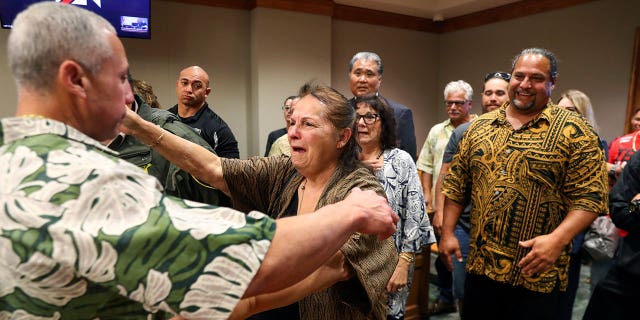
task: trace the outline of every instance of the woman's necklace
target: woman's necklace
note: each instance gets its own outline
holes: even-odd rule
[[[300,196],[299,198],[298,209],[296,214],[299,214],[304,196],[304,195],[306,184],[308,180],[305,178],[300,187]]]
[[[376,157],[376,159],[380,159],[380,158],[383,154],[384,153],[384,149],[380,151]]]

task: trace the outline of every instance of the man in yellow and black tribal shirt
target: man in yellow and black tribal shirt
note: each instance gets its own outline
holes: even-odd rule
[[[552,53],[544,49],[532,48],[524,50],[514,58],[509,89],[509,101],[499,109],[483,115],[473,122],[460,144],[444,183],[443,192],[446,197],[440,250],[450,267],[453,253],[460,259],[459,245],[454,234],[455,224],[465,205],[472,202],[471,218],[470,249],[466,267],[467,272],[464,310],[465,318],[520,319],[554,319],[560,291],[566,291],[571,240],[599,215],[608,212],[607,178],[604,155],[599,146],[599,139],[589,124],[577,114],[559,108],[552,103],[550,96],[557,80],[557,62]]]

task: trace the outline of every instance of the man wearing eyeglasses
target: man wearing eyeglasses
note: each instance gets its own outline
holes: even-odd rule
[[[456,300],[461,319],[465,319],[462,313],[464,298],[464,287],[466,275],[465,267],[469,249],[470,217],[471,205],[465,207],[456,225],[454,233],[459,242],[462,260],[452,259],[453,267],[453,293]],[[444,196],[441,191],[443,181],[454,155],[458,149],[458,145],[463,135],[469,127],[472,122],[470,121],[458,126],[453,132],[447,144],[444,152],[441,166],[435,188],[436,202],[436,209],[434,217],[438,217],[438,226],[433,226],[439,234],[441,232],[444,203]],[[511,74],[499,71],[486,74],[484,78],[483,90],[481,94],[482,102],[482,111],[485,113],[498,109],[501,105],[508,101],[508,86]]]
[[[289,120],[294,99],[297,97],[295,96],[290,96],[285,99],[282,107],[284,122],[285,120],[285,127],[272,131],[268,136],[266,148],[264,156],[268,156],[274,142],[283,138],[283,136],[285,140],[286,138],[287,131],[289,127]],[[288,146],[288,140],[287,143]]]
[[[428,134],[417,162],[417,167],[421,174],[421,178],[426,204],[427,212],[434,212],[436,204],[435,189],[436,182],[442,163],[443,152],[454,129],[460,125],[470,121],[477,116],[469,113],[472,107],[473,88],[463,80],[449,82],[444,88],[444,105],[447,111],[448,119],[432,127]],[[452,287],[452,275],[439,258],[435,262],[440,285],[439,299],[428,307],[431,315],[455,312],[456,310]],[[438,217],[434,216],[432,221],[439,219],[440,226],[442,223],[442,216]]]
[[[376,53],[370,52],[358,52],[352,58],[349,65],[349,71],[350,89],[354,97],[349,101],[355,108],[355,97],[370,95],[377,95],[381,97],[379,93],[380,85],[382,81],[383,65],[381,58]],[[415,161],[416,158],[416,139],[412,111],[407,107],[389,99],[384,98],[393,111],[396,119],[397,127],[398,148],[408,152]]]
[[[444,150],[454,129],[460,125],[470,121],[476,117],[476,114],[471,114],[473,90],[471,86],[466,82],[462,80],[449,82],[444,89],[444,107],[446,108],[448,119],[440,123],[435,125],[430,129],[417,161],[418,170],[422,172],[421,178],[427,206],[427,210],[432,211],[435,209],[434,187],[439,171]]]

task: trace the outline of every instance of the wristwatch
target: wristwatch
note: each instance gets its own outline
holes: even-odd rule
[[[631,214],[640,215],[640,199],[635,199],[637,200],[632,200],[629,204],[629,211]]]
[[[608,172],[608,177],[615,180],[616,178],[616,171],[618,167],[618,165],[614,165]]]

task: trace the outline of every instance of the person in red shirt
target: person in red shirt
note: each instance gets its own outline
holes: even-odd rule
[[[607,162],[614,165],[609,170],[610,180],[610,184],[613,184],[619,175],[626,163],[634,152],[640,148],[640,140],[637,139],[638,134],[640,134],[640,108],[637,108],[631,120],[631,126],[634,132],[620,136],[613,140],[610,146]]]

